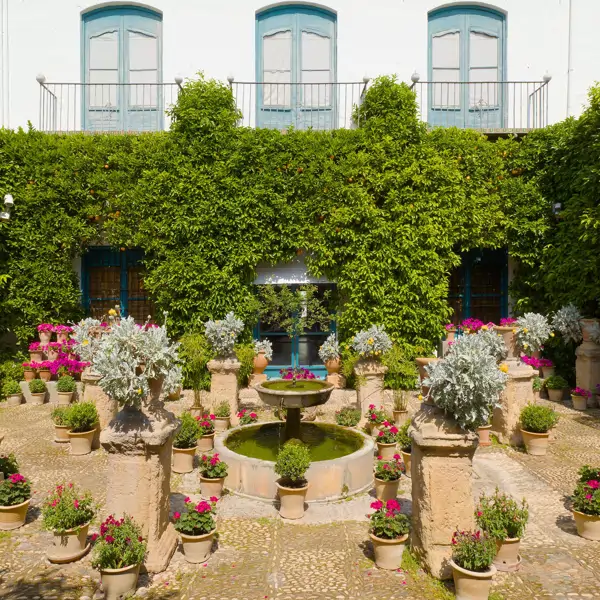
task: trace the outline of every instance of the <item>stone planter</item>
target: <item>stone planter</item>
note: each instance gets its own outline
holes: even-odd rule
[[[41,344],[44,345],[48,344],[50,342],[52,334],[51,332],[38,332],[39,339]]]
[[[61,406],[69,406],[72,400],[73,394],[73,392],[57,392],[58,398],[58,405]]]
[[[583,342],[591,342],[591,334],[593,330],[594,324],[597,324],[599,322],[598,319],[581,319],[580,322],[583,340]]]
[[[374,477],[376,498],[381,501],[386,502],[391,499],[396,499],[398,495],[398,491],[400,479],[385,481]]]
[[[549,400],[554,402],[561,403],[564,395],[564,390],[562,389],[547,389]]]
[[[24,379],[27,383],[28,382],[36,378],[36,371],[31,369],[25,369],[24,372]]]
[[[0,506],[0,530],[6,531],[16,529],[24,525],[30,501],[29,499],[22,503],[11,506]]]
[[[231,424],[231,420],[229,416],[227,417],[216,417],[213,423],[214,425],[215,432],[220,432],[225,431],[229,429]]]
[[[519,553],[520,547],[520,538],[509,538],[502,540],[496,540],[497,553],[494,559],[493,564],[498,571],[507,572],[514,572],[519,570],[521,565],[521,558]]]
[[[45,370],[41,369],[37,372],[39,373],[39,377],[42,381],[47,382],[51,380],[52,375],[50,371],[51,370]]]
[[[234,355],[229,357],[219,357],[212,360],[207,363],[207,367],[211,375],[211,382],[210,395],[212,406],[216,406],[219,402],[228,401],[230,408],[230,414],[236,415],[239,410],[238,395],[239,387],[237,375],[241,367],[241,364]]]
[[[549,433],[538,433],[528,432],[521,429],[521,432],[526,449],[528,454],[536,456],[542,456],[546,455],[548,446],[549,437]]]
[[[196,451],[196,447],[190,448],[180,448],[172,447],[173,458],[172,471],[176,473],[190,473],[193,469],[193,462]]]
[[[325,366],[327,370],[328,375],[336,374],[339,373],[341,366],[341,362],[339,358],[335,359],[331,359],[324,362]]]
[[[421,383],[428,375],[426,369],[427,366],[432,363],[438,362],[441,359],[430,357],[419,357],[415,359],[418,370]],[[429,387],[421,385],[421,392],[423,396],[427,396],[429,392]]]
[[[515,334],[516,328],[509,326],[495,326],[494,329],[502,337],[508,352],[508,355],[506,361],[516,363],[518,355],[516,344]]]
[[[70,529],[60,533],[54,532],[53,546],[48,550],[47,557],[50,562],[60,564],[72,562],[79,560],[89,551],[91,544],[87,543],[87,537],[89,522],[77,528]]]
[[[380,538],[370,533],[369,535],[372,543],[375,557],[375,563],[378,568],[389,570],[396,570],[400,568],[406,540],[408,539],[408,534],[396,539],[386,539]]]
[[[411,454],[412,453],[401,450],[400,453],[405,466],[405,474],[407,477],[411,477]]]
[[[401,411],[393,410],[393,415],[394,423],[398,428],[402,427],[409,418],[409,416],[408,411]]]
[[[214,447],[214,432],[210,434],[204,434],[202,437],[198,439],[197,446],[199,452],[207,452],[211,451]]]
[[[7,396],[7,406],[11,406],[12,407],[21,405],[22,401],[22,394],[14,394]]]
[[[54,442],[59,443],[66,443],[70,442],[69,433],[69,426],[63,426],[54,424],[55,431]]]
[[[581,411],[585,411],[587,408],[587,399],[585,396],[573,395],[572,394],[571,398],[573,405],[574,410]]]
[[[85,455],[91,453],[93,440],[96,433],[96,429],[86,432],[74,432],[70,431],[68,433],[71,445],[71,455]]]
[[[579,536],[589,540],[600,541],[600,516],[594,515],[589,515],[573,510],[572,510],[577,530]]]
[[[181,395],[181,388],[179,388],[173,392],[169,393],[167,397],[169,401],[178,401]]]
[[[371,404],[378,406],[384,405],[384,377],[388,369],[380,360],[372,358],[360,358],[353,369],[358,379],[358,387],[357,391],[359,406],[364,416],[368,411],[368,406]]]
[[[304,515],[304,504],[309,485],[308,483],[304,487],[298,488],[290,488],[282,486],[279,482],[276,483],[280,504],[279,513],[282,518],[289,519],[301,519]]]
[[[53,361],[57,359],[58,355],[58,352],[53,348],[49,347],[47,351],[47,356],[49,361]]]
[[[377,442],[377,448],[378,456],[381,456],[382,460],[392,460],[394,455],[398,453],[397,452],[396,443],[383,443]]]
[[[477,430],[479,438],[479,446],[486,447],[491,446],[490,432],[491,432],[492,424],[480,427],[479,426]]]
[[[35,405],[40,405],[44,404],[46,395],[46,391],[42,393],[32,393],[31,396],[31,400],[30,404]]]
[[[191,536],[181,533],[180,533],[182,544],[184,557],[187,562],[195,564],[205,562],[210,556],[214,540],[215,529],[206,534],[195,536]]]
[[[225,477],[219,478],[210,478],[204,477],[201,473],[200,480],[201,494],[203,498],[209,498],[213,496],[221,499],[223,493]]]
[[[449,560],[452,568],[456,594],[456,600],[488,600],[489,594],[493,578],[496,572],[496,568],[492,565],[487,571],[482,573],[470,571],[462,568],[455,564],[453,560]]]
[[[546,379],[555,375],[555,367],[541,367],[542,375],[542,379]]]
[[[119,569],[106,569],[100,570],[100,579],[105,593],[104,600],[116,600],[133,595],[136,589],[138,579],[139,575],[140,565],[133,565]]]
[[[29,353],[31,362],[42,362],[43,360],[43,352],[41,351],[35,351],[31,352],[31,350]]]
[[[270,362],[266,358],[264,351],[260,351],[254,356],[253,363],[253,374],[262,374]]]

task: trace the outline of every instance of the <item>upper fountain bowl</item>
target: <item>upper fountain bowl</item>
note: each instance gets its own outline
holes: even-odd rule
[[[307,408],[313,406],[322,405],[328,401],[334,388],[333,384],[320,380],[313,379],[309,380],[300,379],[295,381],[295,386],[292,380],[282,379],[274,379],[254,385],[262,401],[271,406],[277,407],[294,408]]]

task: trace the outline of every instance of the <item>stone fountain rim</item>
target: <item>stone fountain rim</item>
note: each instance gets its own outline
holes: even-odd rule
[[[333,390],[335,387],[333,383],[322,380],[315,380],[323,383],[324,387],[318,390],[298,391],[299,392],[280,390],[273,390],[270,388],[262,386],[264,382],[258,383],[253,386],[255,391],[277,396],[309,396],[322,395]],[[268,382],[290,381],[282,378],[275,378],[273,379],[269,379]]]

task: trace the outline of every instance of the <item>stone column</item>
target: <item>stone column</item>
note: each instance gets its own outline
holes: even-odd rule
[[[143,535],[148,545],[148,553],[144,565],[148,572],[156,573],[165,570],[177,546],[177,534],[169,520],[172,441],[178,426],[174,415],[166,410],[156,395],[141,409],[124,407],[101,433],[101,444],[109,454],[107,493],[104,516],[111,514],[118,516],[129,514],[142,527]]]
[[[384,404],[384,376],[388,369],[381,361],[371,358],[363,358],[358,360],[354,368],[354,371],[358,379],[358,401],[364,419],[370,404],[374,404],[378,408]]]
[[[116,415],[118,411],[118,405],[116,401],[108,397],[99,385],[101,376],[85,370],[82,376],[82,383],[84,384],[83,397],[83,402],[91,402],[95,404],[98,413],[99,421],[99,427],[93,441],[93,449],[98,449],[100,446],[100,432],[105,429]]]
[[[220,402],[228,401],[231,411],[232,421],[236,419],[236,416],[239,410],[238,397],[238,393],[239,389],[237,376],[242,364],[234,356],[225,358],[217,358],[208,362],[207,367],[211,374],[211,404],[213,408]]]
[[[411,542],[412,548],[430,573],[436,578],[447,579],[452,577],[452,571],[448,563],[452,553],[451,539],[456,528],[469,529],[474,526],[474,500],[472,494],[472,461],[478,442],[477,434],[461,430],[454,420],[447,417],[437,407],[424,403],[413,419],[409,432],[413,441],[411,455],[412,501],[412,521]]]
[[[600,346],[591,341],[589,334],[590,327],[598,320],[586,319],[581,321],[583,337],[583,342],[576,350],[576,385],[583,388],[591,391],[593,395],[588,401],[588,407],[593,407],[600,404],[600,397],[596,392],[596,385],[600,384]]]
[[[331,384],[337,389],[344,389],[346,384],[346,379],[342,374],[338,373],[331,373],[326,376],[326,382]]]

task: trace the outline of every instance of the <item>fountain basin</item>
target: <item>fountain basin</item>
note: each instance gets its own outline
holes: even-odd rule
[[[320,380],[297,380],[294,386],[292,380],[278,379],[273,379],[266,382],[260,383],[254,386],[258,393],[261,400],[270,406],[279,407],[283,406],[287,408],[306,408],[323,404],[328,401],[334,388],[333,384]]]

